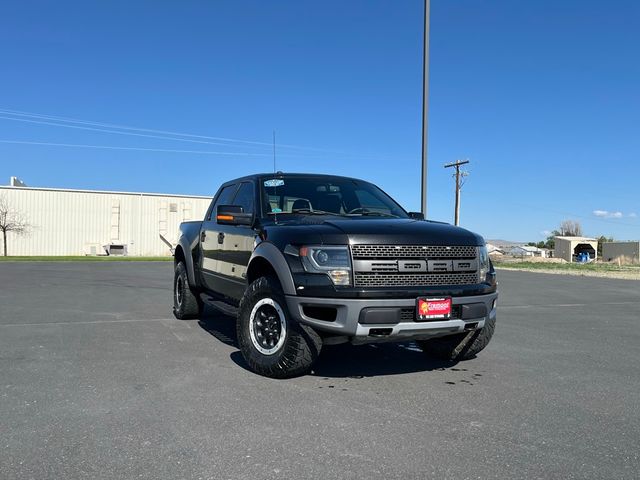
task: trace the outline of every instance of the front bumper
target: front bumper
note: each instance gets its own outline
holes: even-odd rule
[[[459,312],[456,318],[440,321],[417,321],[407,318],[406,313],[411,309],[415,309],[415,299],[386,299],[316,298],[293,296],[285,296],[289,312],[297,321],[336,337],[341,337],[355,344],[434,338],[482,328],[487,320],[495,318],[498,292],[489,294],[461,297],[451,297],[454,311]],[[310,316],[310,312],[317,312],[319,308],[327,312],[335,312],[335,319],[325,320]],[[401,315],[402,310],[406,315]]]

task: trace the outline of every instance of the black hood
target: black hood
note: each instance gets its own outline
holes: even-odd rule
[[[317,216],[305,216],[297,219],[290,219],[278,225],[266,226],[267,236],[272,237],[289,237],[286,243],[354,244],[431,245],[454,245],[477,246],[485,245],[481,236],[462,228],[438,222],[400,218],[375,218],[359,217],[353,218]]]

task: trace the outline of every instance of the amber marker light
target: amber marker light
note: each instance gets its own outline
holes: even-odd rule
[[[235,218],[231,215],[217,215],[217,220],[230,221],[231,221]]]

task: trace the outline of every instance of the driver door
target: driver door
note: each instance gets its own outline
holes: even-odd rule
[[[216,292],[217,280],[220,270],[219,262],[222,249],[222,245],[219,241],[219,226],[216,220],[216,212],[218,205],[229,204],[235,195],[238,185],[232,184],[223,187],[213,203],[201,227],[199,242],[202,262],[201,267],[202,279],[207,288]]]

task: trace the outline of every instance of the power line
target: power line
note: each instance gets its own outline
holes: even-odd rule
[[[74,148],[92,148],[97,149],[120,150],[145,151],[154,152],[174,153],[197,154],[228,156],[244,156],[249,157],[253,156],[260,157],[270,157],[269,153],[228,152],[207,151],[189,150],[166,149],[135,147],[126,147],[99,145],[81,144],[73,144],[46,142],[11,140],[7,140],[1,139],[0,143],[9,144],[17,144],[43,146],[71,147]]]
[[[88,125],[125,130],[154,133],[158,134],[169,135],[176,137],[186,137],[211,140],[258,145],[266,147],[272,146],[269,142],[264,142],[201,135],[144,128],[85,120],[66,117],[27,112],[0,108],[0,113],[24,117],[52,120],[60,122],[72,123],[84,125]],[[300,148],[306,148],[290,145],[286,145],[287,147]]]
[[[185,141],[223,146],[235,147],[237,145],[229,145],[204,141],[205,140],[212,140],[216,142],[224,142],[244,144],[254,146],[254,148],[266,148],[271,147],[272,143],[222,137],[210,136],[179,132],[136,127],[78,119],[74,118],[0,108],[0,114],[18,116],[46,121],[58,122],[49,124],[54,126],[92,130],[88,127],[79,127],[78,125],[88,125],[94,127],[123,130],[134,132],[143,132],[162,135],[157,137],[150,135],[148,137],[168,140]],[[292,149],[351,157],[364,159],[381,158],[369,155],[344,152],[319,148],[287,144],[279,144],[278,147]],[[114,130],[101,132],[103,133],[134,135],[131,133],[119,132]],[[6,117],[0,117],[7,120],[22,121],[28,120]],[[191,140],[181,139],[175,137],[184,137],[199,140]],[[76,125],[66,125],[60,122],[71,123]],[[30,123],[37,123],[37,120],[31,120]],[[147,136],[142,133],[135,136]]]
[[[60,143],[36,141],[10,140],[3,139],[0,143],[9,144],[59,147],[104,149],[117,150],[145,151],[154,152],[196,154],[228,156],[265,157],[272,156],[272,153],[238,152],[230,152],[199,150],[190,150],[170,149],[156,148],[128,147],[101,145]],[[278,154],[278,157],[291,158],[297,159],[301,158],[312,159],[325,159],[327,156],[304,154],[306,155],[292,154]],[[386,160],[391,162],[391,159]],[[399,159],[392,159],[396,161]]]
[[[468,175],[468,172],[460,171],[460,166],[464,165],[469,163],[469,160],[462,161],[458,159],[456,162],[444,165],[444,168],[449,168],[453,167],[456,169],[456,173],[454,174],[455,180],[455,206],[454,223],[456,226],[459,225],[460,193],[463,182],[464,184],[463,178]]]
[[[250,157],[271,157],[273,153],[237,152],[211,151],[205,150],[190,150],[172,149],[116,146],[84,144],[76,144],[33,141],[13,140],[1,139],[0,143],[9,144],[43,146],[78,148],[91,148],[98,149],[119,150],[142,151],[168,153],[176,153],[195,154],[229,156]],[[295,158],[300,158],[300,155],[292,154],[278,154],[278,157]],[[305,155],[304,158],[316,158],[321,159],[326,157],[320,156],[313,156]]]
[[[20,118],[16,118],[0,116],[0,119],[27,123],[38,124],[60,127],[69,128],[106,133],[142,137],[185,142],[223,146],[231,146],[235,147],[235,145],[230,145],[223,143],[198,140],[179,138],[169,137],[157,135],[137,133],[113,130],[75,125],[70,125],[40,120],[36,120]]]

